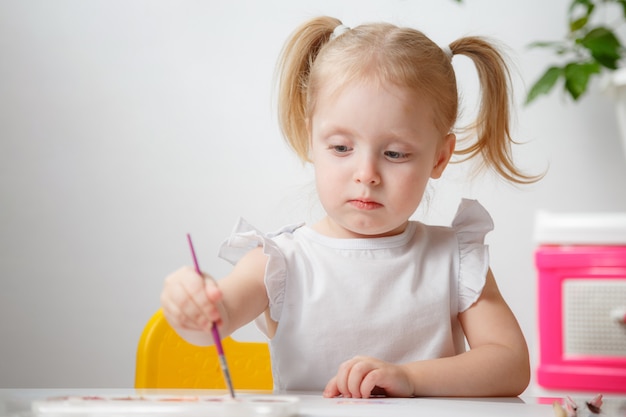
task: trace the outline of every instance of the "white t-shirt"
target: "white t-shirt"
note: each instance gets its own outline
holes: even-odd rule
[[[481,294],[489,265],[488,248],[484,243],[485,234],[494,228],[491,217],[477,201],[463,199],[451,227],[430,226],[412,220],[402,234],[385,238],[337,239],[322,235],[305,225],[288,226],[273,234],[262,234],[241,219],[232,236],[221,247],[220,256],[234,263],[250,249],[262,245],[268,258],[265,279],[271,317],[278,323],[277,332],[269,342],[275,391],[294,390],[321,391],[337,371],[340,364],[356,355],[370,356],[393,363],[399,363],[457,355],[465,350],[465,339],[456,315],[471,306]],[[260,315],[257,325],[266,333],[265,317]]]

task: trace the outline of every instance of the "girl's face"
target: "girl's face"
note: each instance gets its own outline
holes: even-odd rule
[[[317,190],[322,204],[327,214],[326,218],[314,226],[317,231],[328,236],[343,238],[391,236],[403,232],[409,219],[419,205],[429,179],[440,177],[454,149],[455,137],[451,133],[444,137],[436,130],[428,102],[418,96],[391,84],[359,82],[342,87],[340,93],[322,89],[317,98],[316,108],[309,122],[311,142],[311,159],[314,164]]]

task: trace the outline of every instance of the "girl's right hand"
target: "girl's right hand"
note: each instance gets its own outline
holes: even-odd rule
[[[164,315],[171,326],[176,330],[210,332],[213,323],[221,324],[222,317],[221,306],[222,293],[212,278],[208,274],[198,275],[193,267],[183,267],[167,277],[161,294],[161,304]]]

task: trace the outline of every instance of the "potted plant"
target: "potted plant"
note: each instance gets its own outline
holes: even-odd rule
[[[530,103],[540,95],[549,93],[556,85],[558,81],[563,81],[564,90],[576,101],[587,91],[589,80],[605,71],[618,71],[620,61],[626,53],[622,43],[616,34],[616,29],[626,22],[626,0],[572,0],[568,12],[569,29],[565,39],[557,41],[546,41],[534,42],[531,46],[551,49],[558,55],[564,58],[564,64],[550,66],[529,90],[526,102]],[[597,18],[602,15],[599,24]]]
[[[618,124],[621,131],[622,141],[626,152],[626,67],[620,67],[626,54],[626,50],[618,34],[618,30],[623,30],[626,23],[626,0],[571,0],[570,6],[567,12],[568,31],[564,39],[557,41],[548,41],[534,42],[531,46],[551,49],[557,56],[562,58],[560,65],[551,65],[532,86],[527,95],[526,104],[531,103],[540,96],[551,92],[560,82],[565,92],[575,101],[582,97],[587,92],[590,79],[609,73],[608,89],[615,98]]]

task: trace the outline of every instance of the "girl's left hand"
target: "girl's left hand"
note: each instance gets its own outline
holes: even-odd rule
[[[340,395],[346,398],[368,398],[372,395],[383,395],[393,397],[409,397],[413,395],[413,388],[410,380],[403,367],[366,356],[357,356],[340,365],[337,375],[328,382],[323,393],[323,397],[336,397]]]

